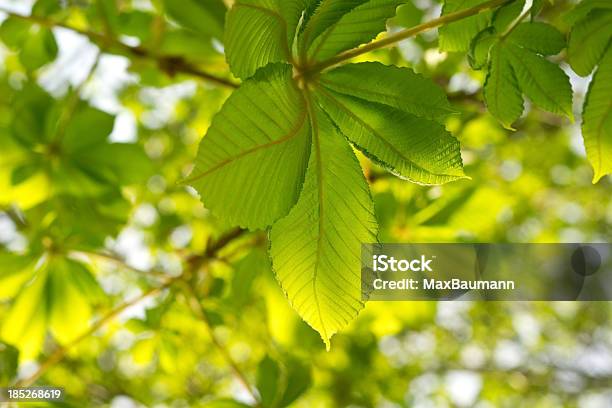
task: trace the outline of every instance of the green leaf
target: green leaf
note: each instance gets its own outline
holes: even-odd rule
[[[514,44],[542,55],[557,55],[565,46],[565,39],[562,33],[554,27],[548,24],[537,22],[519,24],[508,36],[507,40]]]
[[[28,83],[13,101],[14,116],[11,125],[11,134],[17,142],[30,150],[38,144],[45,144],[50,140],[50,135],[47,129],[53,118],[51,110],[54,105],[54,99],[37,85]]]
[[[291,51],[297,25],[303,11],[312,0],[238,0],[227,14],[227,25],[225,33],[226,57],[232,72],[237,78],[247,78],[253,75],[256,70],[271,63],[292,61]]]
[[[83,151],[73,157],[74,162],[89,176],[110,185],[128,185],[137,183],[145,180],[153,174],[154,169],[150,159],[146,154],[141,146],[130,143],[102,143],[91,149]]]
[[[7,384],[17,375],[17,371],[19,363],[19,350],[15,347],[9,344],[4,343],[0,341],[0,384]]]
[[[58,47],[54,36],[51,30],[46,28],[34,26],[30,29],[30,33],[23,44],[19,57],[25,68],[31,71],[35,70],[55,60],[58,53]]]
[[[612,48],[608,48],[593,78],[584,104],[582,130],[588,159],[592,164],[594,171],[593,183],[597,182],[604,175],[612,173],[612,55]]]
[[[321,0],[317,6],[311,16],[305,16],[308,17],[300,36],[300,51],[303,53],[310,48],[314,40],[318,38],[325,31],[340,20],[342,16],[360,5],[367,2],[369,0]]]
[[[438,123],[383,105],[340,94],[328,89],[319,88],[321,104],[345,136],[370,158],[398,176],[420,184],[431,185],[440,184],[464,178],[459,142]]]
[[[15,186],[25,182],[36,174],[40,171],[40,163],[25,163],[15,167],[12,172],[11,177],[11,184]]]
[[[305,182],[297,204],[286,217],[278,221],[270,231],[271,244],[270,251],[276,276],[294,308],[307,323],[319,332],[328,347],[330,338],[356,316],[362,307],[360,277],[360,243],[376,241],[376,223],[373,212],[373,206],[368,187],[360,166],[350,147],[322,111],[317,110],[311,113],[313,131],[312,148]]]
[[[288,213],[297,200],[304,176],[309,154],[310,132],[304,100],[292,79],[291,67],[286,65],[273,65],[262,71],[254,78],[247,81],[231,95],[215,118],[200,145],[195,168],[187,181],[197,189],[204,203],[212,212],[234,224],[250,228],[261,228],[267,226]]]
[[[401,68],[393,66],[386,66],[377,62],[367,62],[355,64],[349,64],[321,75],[320,82],[328,88],[340,93],[387,105],[405,112],[430,119],[443,122],[449,113],[454,112],[443,90],[432,81],[417,73],[407,68]]]
[[[264,407],[284,407],[288,406],[307,390],[311,383],[310,370],[297,362],[292,360],[288,360],[281,364],[266,355],[259,363],[257,371],[257,379],[256,384],[261,397],[261,402]]]
[[[201,407],[208,408],[250,408],[250,406],[231,399],[218,399],[213,401],[205,402]]]
[[[396,17],[393,21],[394,24],[407,28],[415,26],[421,23],[424,13],[424,11],[417,7],[411,2],[407,2],[397,8]]]
[[[498,37],[494,28],[492,27],[488,27],[479,33],[472,41],[470,46],[470,50],[468,54],[468,60],[472,69],[479,70],[483,68],[487,65],[490,58],[490,52],[492,48],[498,41]]]
[[[586,76],[590,74],[597,64],[611,41],[612,37],[612,11],[597,10],[592,12],[585,18],[579,21],[572,29],[570,34],[568,50],[568,60],[573,70],[580,76]]]
[[[580,20],[585,18],[594,10],[600,9],[605,10],[612,9],[612,3],[608,0],[583,0],[572,9],[564,16],[565,21],[570,25],[573,25]]]
[[[33,5],[31,14],[35,16],[39,16],[44,17],[52,15],[62,10],[61,3],[60,5],[60,0],[39,0]]]
[[[270,270],[270,263],[267,254],[262,250],[254,249],[237,262],[234,267],[234,271],[231,282],[231,290],[229,294],[229,299],[233,305],[239,308],[247,304],[252,297],[251,292],[253,283],[258,275],[262,274],[262,272]]]
[[[486,11],[475,15],[440,27],[439,31],[439,46],[442,51],[468,51],[470,43],[475,36],[488,25],[491,18],[491,11]],[[442,9],[442,15],[446,15],[458,11],[479,5],[485,1],[481,0],[446,0]]]
[[[276,402],[280,395],[279,386],[279,381],[281,378],[281,372],[278,363],[267,355],[258,363],[256,382],[256,386],[261,396],[261,402],[264,407],[273,407],[277,406]]]
[[[492,19],[492,25],[496,31],[502,33],[512,23],[519,17],[525,5],[525,0],[516,0],[502,6],[494,11]]]
[[[89,149],[93,149],[97,145],[104,143],[112,131],[115,119],[112,115],[86,105],[82,105],[72,116],[66,127],[62,140],[63,151],[68,154],[72,154]]]
[[[485,54],[485,48],[490,46],[488,71],[484,89],[484,96],[489,111],[507,128],[511,129],[511,125],[521,116],[523,109],[522,93],[529,97],[535,105],[554,113],[566,115],[572,119],[572,92],[569,79],[560,67],[544,58],[543,55],[557,54],[564,46],[563,36],[553,27],[538,22],[520,24],[504,38],[499,37],[497,41],[490,37],[483,38],[481,44],[472,44],[473,53],[478,53],[477,63],[483,64]]]
[[[64,258],[54,258],[49,261],[47,289],[49,306],[49,327],[51,332],[60,343],[64,344],[74,339],[87,330],[91,316],[91,307],[85,293],[81,291],[81,283],[85,280],[91,280],[90,272],[81,264]]]
[[[34,279],[23,288],[13,303],[8,313],[4,316],[0,331],[0,337],[5,341],[18,347],[23,358],[28,359],[36,357],[42,346],[46,330],[48,293],[46,289],[47,271],[45,267],[37,269]]]
[[[531,21],[533,21],[538,14],[540,13],[543,8],[545,3],[548,0],[533,0],[530,12]]]
[[[221,0],[183,0],[179,1],[173,0],[163,0],[164,9],[170,18],[177,22],[184,27],[189,29],[204,36],[211,36],[219,38],[223,36],[224,21],[226,9],[224,2]]]
[[[34,260],[30,257],[6,252],[0,252],[0,301],[12,298],[21,288],[27,280],[31,278]]]
[[[572,91],[569,79],[559,66],[524,49],[513,45],[508,45],[507,49],[511,59],[513,68],[520,88],[536,105],[553,113],[562,114],[572,117]]]
[[[88,282],[87,287],[95,281],[88,270],[80,263],[65,258],[55,257],[50,257],[42,262],[35,272],[33,279],[24,286],[16,298],[4,320],[0,332],[0,336],[9,343],[18,346],[25,359],[36,357],[41,348],[47,328],[52,332],[54,336],[60,343],[65,344],[84,332],[89,326],[89,319],[91,315],[90,299],[86,296],[93,294],[92,289],[84,286],[84,282]]]
[[[507,54],[504,48],[497,44],[490,50],[490,64],[484,87],[484,96],[487,107],[490,113],[500,121],[504,127],[509,128],[521,115],[523,111],[523,101],[519,86]]]
[[[340,52],[371,41],[377,35],[386,29],[386,20],[395,16],[396,8],[404,1],[396,0],[370,0],[350,10],[339,19],[328,27],[325,27],[325,31],[312,42],[308,49],[308,56],[310,61],[317,61],[324,60],[333,56]],[[309,22],[309,24],[317,24],[316,15]]]
[[[13,49],[19,49],[27,37],[31,24],[25,20],[9,17],[0,25],[0,38],[4,44]]]

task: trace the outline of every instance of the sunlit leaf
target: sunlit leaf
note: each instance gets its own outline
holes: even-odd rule
[[[361,242],[375,242],[377,229],[373,211],[373,206],[367,184],[353,152],[322,111],[317,111],[312,114],[313,131],[312,150],[302,193],[296,205],[287,216],[276,223],[270,232],[273,267],[277,277],[290,302],[304,320],[319,332],[328,347],[330,338],[356,316],[362,306],[359,272]]]
[[[586,97],[583,114],[582,132],[584,137],[587,156],[593,167],[594,171],[593,182],[597,182],[602,177],[607,174],[612,173],[612,97],[612,49],[609,48],[602,59],[590,85],[588,93]]]
[[[304,100],[291,79],[290,66],[274,65],[246,83],[227,100],[222,109],[215,117],[200,146],[195,168],[188,180],[199,192],[205,205],[215,213],[232,223],[251,228],[259,228],[267,226],[286,214],[296,202],[305,172],[309,152],[310,130]]]

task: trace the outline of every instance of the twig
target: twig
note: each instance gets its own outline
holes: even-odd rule
[[[124,302],[112,310],[93,324],[89,329],[65,345],[56,349],[38,368],[33,374],[26,378],[19,381],[14,385],[17,387],[26,387],[32,384],[51,367],[64,359],[69,350],[74,347],[82,341],[92,335],[98,330],[112,320],[118,315],[129,307],[138,303],[146,298],[157,294],[170,286],[182,277],[179,276],[168,279],[165,283],[158,287],[152,288],[146,291],[139,296],[129,301]]]
[[[98,258],[108,261],[117,265],[135,272],[142,276],[153,276],[159,278],[165,279],[171,276],[164,272],[159,270],[143,270],[128,264],[125,259],[121,258],[119,255],[112,253],[104,252],[100,252],[80,250],[72,251],[71,250],[71,254],[82,255],[87,257]]]
[[[94,323],[90,328],[70,342],[63,346],[56,349],[38,368],[33,374],[26,378],[16,382],[15,386],[20,387],[25,387],[31,385],[51,367],[64,359],[70,349],[74,347],[111,321],[124,310],[148,297],[158,294],[175,283],[184,279],[183,275],[170,277],[163,283],[160,286],[149,289],[134,299],[122,303]],[[234,230],[231,231],[221,236],[218,240],[211,244],[214,248],[214,251],[207,251],[207,255],[198,259],[197,266],[201,265],[205,262],[215,257],[217,253],[232,241],[232,237],[236,237],[242,234],[242,229],[239,234]],[[116,261],[120,263],[120,258],[111,258]],[[133,269],[130,265],[124,264],[126,268]]]
[[[57,27],[66,29],[87,37],[102,49],[109,52],[115,48],[136,57],[153,60],[157,61],[159,67],[171,76],[177,73],[183,73],[191,75],[212,83],[234,89],[240,85],[226,78],[217,76],[200,69],[190,62],[181,57],[160,55],[153,51],[143,47],[137,46],[131,46],[109,36],[90,30],[77,28],[70,25],[43,17],[31,15],[22,15],[0,7],[0,11],[10,17],[27,21],[49,28]]]
[[[219,351],[221,355],[231,369],[235,376],[252,398],[256,402],[259,404],[259,398],[249,383],[245,375],[224,346],[219,340],[215,334],[205,310],[193,289],[188,283],[184,282],[185,291],[188,297],[188,302],[193,311],[195,312],[202,321],[210,337],[213,344]]]
[[[516,0],[490,0],[476,6],[448,14],[419,25],[398,32],[394,34],[379,40],[371,42],[366,45],[348,50],[326,60],[305,68],[305,73],[315,73],[339,64],[343,62],[372,51],[386,47],[408,38],[415,36],[421,33],[480,13]]]
[[[65,105],[58,120],[56,130],[52,140],[51,146],[58,147],[77,108],[80,101],[81,101],[80,96],[82,90],[85,86],[92,78],[99,64],[101,57],[101,53],[97,51],[96,57],[85,78],[72,92],[68,97]]]

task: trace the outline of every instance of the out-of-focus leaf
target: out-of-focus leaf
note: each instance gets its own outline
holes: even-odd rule
[[[152,26],[154,22],[154,15],[140,10],[129,10],[131,11],[119,14],[117,18],[117,23],[118,29],[121,33],[139,38],[141,41],[146,42],[152,37]],[[201,42],[201,37],[198,37]]]
[[[73,114],[62,137],[62,141],[63,151],[68,154],[72,154],[89,148],[93,149],[98,145],[105,142],[112,130],[114,125],[114,117],[109,114],[87,106],[85,106],[77,112]]]
[[[165,12],[175,21],[184,27],[194,31],[205,36],[213,36],[218,38],[222,38],[226,8],[222,0],[184,0],[180,1],[172,0],[163,0],[164,8]]]
[[[16,186],[26,181],[36,174],[40,169],[39,164],[35,163],[26,163],[16,166],[11,175],[11,184]]]
[[[394,24],[404,27],[409,28],[419,24],[423,18],[424,12],[413,4],[413,2],[407,2],[397,8],[396,17],[392,20]]]
[[[257,369],[256,385],[260,395],[263,406],[270,407],[276,407],[281,394],[283,390],[279,390],[279,383],[281,380],[281,372],[278,363],[268,356],[266,355],[260,362]]]
[[[249,299],[253,283],[256,277],[270,267],[269,259],[266,253],[260,250],[254,249],[236,263],[231,282],[231,289],[229,295],[231,302],[238,307],[243,306]]]
[[[0,384],[6,384],[17,375],[18,364],[19,356],[19,350],[12,345],[0,342]]]
[[[231,399],[220,399],[204,403],[202,406],[206,408],[249,408],[250,406]]]
[[[192,60],[204,60],[209,62],[212,57],[218,57],[220,54],[215,50],[211,41],[203,41],[201,38],[186,30],[179,29],[165,32],[159,46],[160,53],[173,56],[183,56],[188,57]]]
[[[33,279],[22,288],[12,305],[0,329],[0,335],[5,341],[18,347],[25,358],[34,358],[39,351],[43,341],[46,330],[49,329],[56,339],[63,344],[73,339],[84,332],[88,327],[91,314],[90,300],[86,296],[95,292],[91,286],[92,278],[89,271],[80,263],[61,257],[51,257],[41,261],[41,265],[35,270]]]
[[[19,348],[21,357],[25,359],[36,357],[43,343],[46,330],[47,321],[49,296],[46,285],[47,281],[47,269],[44,267],[36,270],[34,279],[23,288],[12,305],[10,309],[4,318],[0,330],[0,337],[5,341]]]
[[[32,267],[34,263],[34,260],[28,256],[15,254],[2,251],[4,252],[0,252],[0,300],[4,300],[12,298],[19,290],[27,280],[31,278]]]
[[[308,368],[291,359],[286,361],[281,365],[270,357],[266,355],[260,362],[258,366],[256,386],[261,396],[261,401],[264,407],[285,407],[290,405],[306,391],[310,385],[311,381],[310,372]]]
[[[0,26],[0,38],[5,45],[14,49],[18,49],[23,43],[27,37],[31,25],[25,20],[14,18],[7,18]]]
[[[47,287],[49,311],[49,328],[54,337],[62,344],[72,340],[88,329],[91,312],[90,303],[86,297],[87,293],[82,292],[81,283],[91,278],[77,275],[89,275],[90,273],[82,264],[63,258],[50,259],[48,266],[48,278]]]
[[[58,53],[58,47],[54,36],[51,30],[47,28],[34,26],[30,31],[22,46],[19,56],[22,63],[29,70],[35,70],[55,60]]]
[[[50,137],[48,130],[49,124],[53,120],[53,115],[51,111],[54,105],[54,100],[49,94],[36,85],[28,83],[21,92],[18,93],[13,102],[14,113],[11,124],[11,133],[14,139],[26,147],[30,149],[39,144],[44,144],[48,142]]]

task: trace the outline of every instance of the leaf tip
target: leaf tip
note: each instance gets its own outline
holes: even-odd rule
[[[330,352],[331,348],[331,341],[330,343],[331,337],[327,337],[327,338],[322,336],[323,341],[325,345],[326,352]]]
[[[592,179],[592,184],[594,185],[598,183],[606,174],[602,172],[595,172]]]

